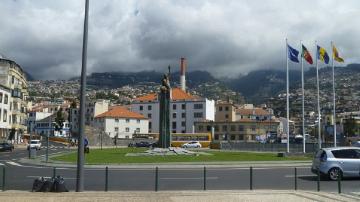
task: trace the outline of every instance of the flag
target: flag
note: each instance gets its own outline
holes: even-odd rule
[[[293,48],[289,45],[287,45],[288,47],[288,58],[292,61],[298,63],[299,63],[298,57],[299,51]]]
[[[335,46],[333,44],[332,50],[333,48],[333,56],[334,60],[336,60],[338,62],[344,62],[344,59],[340,57],[339,58],[339,54]]]
[[[326,64],[330,63],[329,62],[329,57],[325,49],[319,46],[317,46],[317,59],[321,60],[322,61]]]
[[[310,53],[303,44],[302,46],[302,55],[301,55],[309,64],[313,64],[313,62],[312,57]]]

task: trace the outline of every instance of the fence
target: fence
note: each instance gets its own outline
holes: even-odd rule
[[[246,142],[221,142],[220,145],[221,149],[228,150],[234,150],[251,151],[255,151],[274,152],[286,152],[287,150],[287,144],[275,143],[268,143]],[[290,144],[290,152],[295,153],[299,153],[303,152],[303,144]],[[306,145],[305,149],[307,153],[313,153],[317,151],[318,149],[318,144],[308,143],[306,143]],[[333,147],[333,144],[327,143],[323,143],[321,148],[332,147]]]
[[[254,167],[241,167],[228,169],[209,167],[201,167],[189,169],[170,169],[154,167],[154,168],[135,170],[137,169],[120,169],[104,167],[105,168],[85,169],[85,190],[90,191],[124,191],[137,190],[152,191],[177,190],[257,190],[265,189],[278,190],[297,190],[316,191],[339,192],[358,192],[358,180],[338,178],[338,181],[330,181],[321,179],[320,173],[312,174],[309,168],[301,167],[258,168]],[[1,175],[1,186],[3,191],[8,190],[31,190],[33,180],[40,176],[50,177],[54,177],[58,175],[64,177],[67,186],[71,191],[75,191],[76,177],[76,170],[59,168],[41,167],[31,170],[28,168],[22,172],[18,170],[8,169],[3,165]]]

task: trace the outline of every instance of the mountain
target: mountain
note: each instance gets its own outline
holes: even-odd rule
[[[28,80],[26,81],[34,81],[35,79],[31,74],[25,71],[24,71],[26,79]]]
[[[153,71],[142,71],[140,72],[113,72],[93,73],[87,77],[87,84],[95,88],[118,88],[126,85],[130,85],[137,84],[140,82],[150,82],[157,83],[160,85],[163,74],[159,72]],[[203,71],[193,71],[186,74],[187,86],[191,88],[206,82],[214,82],[219,81],[213,77],[209,72]],[[170,74],[170,78],[172,85],[179,83],[180,72],[175,72]],[[76,77],[69,80],[75,80],[80,78]]]

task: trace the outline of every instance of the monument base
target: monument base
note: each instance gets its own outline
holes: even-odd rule
[[[140,153],[128,153],[124,156],[165,156],[184,155],[193,156],[206,155],[213,155],[205,152],[200,152],[190,151],[183,148],[175,147],[170,147],[168,148],[154,148],[144,151],[146,152]]]

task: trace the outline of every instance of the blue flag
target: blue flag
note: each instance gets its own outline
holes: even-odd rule
[[[299,53],[299,51],[293,48],[289,45],[288,46],[288,56],[290,60],[294,62],[299,63],[298,57]]]

